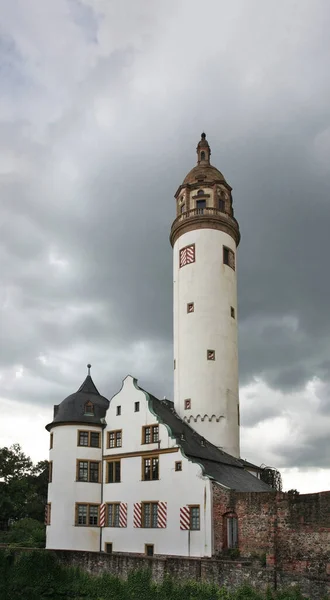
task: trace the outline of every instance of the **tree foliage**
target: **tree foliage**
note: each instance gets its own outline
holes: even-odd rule
[[[11,521],[16,521],[20,519],[30,518],[42,522],[44,521],[44,510],[47,499],[48,471],[48,461],[41,461],[34,465],[30,458],[24,454],[19,444],[15,444],[10,447],[5,447],[0,449],[0,510],[1,520],[0,527],[4,528]]]

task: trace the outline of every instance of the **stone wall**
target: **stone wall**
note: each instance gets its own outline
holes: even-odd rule
[[[93,574],[99,574],[105,572],[111,573],[116,576],[126,578],[130,571],[135,570],[151,568],[153,581],[161,582],[166,574],[177,580],[191,580],[217,583],[219,587],[226,586],[231,589],[239,587],[244,584],[248,584],[259,590],[265,590],[269,587],[281,589],[297,585],[305,595],[312,600],[324,600],[330,597],[330,582],[325,580],[310,578],[299,573],[287,573],[277,570],[272,567],[263,567],[256,561],[241,560],[237,561],[229,560],[184,558],[176,557],[156,557],[150,558],[143,556],[135,556],[131,554],[111,554],[77,551],[67,551],[55,550],[56,554],[63,565],[79,567]]]
[[[237,514],[238,524],[239,554],[244,557],[262,556],[268,565],[289,573],[300,573],[310,577],[326,579],[330,576],[330,492],[303,495],[284,493],[240,493],[222,490],[218,485],[213,484],[213,495],[214,545],[216,555],[220,556],[224,553],[226,535],[224,514],[229,513]]]

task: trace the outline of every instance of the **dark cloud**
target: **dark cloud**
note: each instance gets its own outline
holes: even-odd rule
[[[212,159],[233,187],[235,213],[242,231],[238,260],[241,385],[246,385],[258,378],[283,394],[280,405],[258,398],[242,407],[242,424],[249,428],[287,414],[295,395],[317,376],[325,385],[317,410],[329,415],[329,364],[330,342],[328,257],[330,213],[330,190],[327,159],[330,149],[329,68],[330,44],[325,25],[329,20],[330,10],[326,1],[287,3],[283,12],[274,1],[260,9],[260,2],[236,2],[234,7],[211,1],[207,34],[201,46],[200,3],[183,0],[165,10],[148,2],[119,4],[101,0],[58,0],[48,13],[28,14],[24,3],[20,4],[25,26],[6,4],[2,45],[7,63],[15,66],[15,82],[4,73],[4,99],[0,107],[0,159],[1,213],[0,236],[1,330],[0,361],[5,396],[23,402],[53,405],[80,385],[87,361],[93,362],[94,376],[103,394],[112,396],[128,372],[138,377],[142,385],[159,396],[172,396],[172,252],[168,237],[174,214],[173,194],[195,161],[195,147],[202,129],[206,130],[212,149]],[[279,456],[290,456],[290,464],[323,466],[327,442],[319,443],[317,425],[309,432],[302,426],[300,446],[275,449]],[[24,376],[12,383],[17,368],[24,368]]]

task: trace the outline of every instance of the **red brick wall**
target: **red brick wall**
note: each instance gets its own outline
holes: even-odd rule
[[[241,556],[265,555],[269,566],[274,565],[286,571],[293,571],[316,576],[325,576],[330,573],[330,492],[304,495],[292,495],[284,493],[241,493],[222,490],[217,484],[213,484],[214,552],[217,556],[225,551],[224,515],[228,512],[236,513],[238,520],[239,551]]]

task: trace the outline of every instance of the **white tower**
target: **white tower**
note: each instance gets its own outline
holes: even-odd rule
[[[239,457],[239,405],[238,382],[237,314],[236,250],[240,239],[239,226],[233,215],[231,188],[221,173],[210,164],[211,151],[204,132],[197,147],[197,165],[188,174],[175,194],[177,215],[172,225],[170,239],[173,249],[174,271],[174,402],[177,413],[189,423],[201,435],[218,447],[235,456]]]

